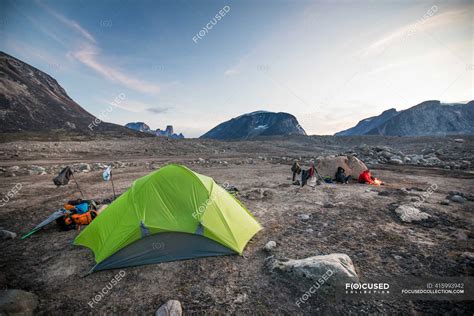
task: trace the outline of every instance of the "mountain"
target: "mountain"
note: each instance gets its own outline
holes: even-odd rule
[[[143,122],[136,122],[132,123],[128,123],[124,126],[127,128],[138,131],[143,132],[149,133],[153,133],[148,125]]]
[[[296,118],[290,114],[282,112],[277,113],[264,111],[258,111],[239,116],[228,121],[221,123],[200,137],[201,138],[206,138],[224,140],[230,140],[247,139],[262,136],[274,136],[278,135],[282,136],[291,135],[306,135],[305,131],[299,124]]]
[[[474,134],[474,100],[466,104],[458,103],[442,103],[436,100],[432,100],[423,102],[408,109],[398,112],[393,109],[383,112],[380,116],[373,117],[360,121],[355,127],[339,132],[334,135],[338,136],[371,135],[398,136],[418,136],[441,135]]]
[[[152,130],[148,125],[143,122],[134,122],[132,123],[128,123],[124,126],[130,129],[149,134],[156,136],[169,137],[169,138],[178,139],[183,139],[185,138],[183,134],[182,133],[178,134],[174,134],[174,130],[172,125],[167,125],[166,130],[156,129],[156,131]]]
[[[103,122],[85,110],[68,96],[66,92],[55,79],[43,72],[3,52],[0,52],[0,132],[38,132],[61,131],[69,132],[73,134],[88,135],[95,133],[113,133],[119,135],[137,135],[119,125]]]
[[[379,126],[398,114],[397,110],[392,108],[383,112],[381,115],[377,116],[370,117],[360,121],[357,125],[349,129],[336,133],[335,136],[343,136],[360,135],[364,135],[378,126]]]

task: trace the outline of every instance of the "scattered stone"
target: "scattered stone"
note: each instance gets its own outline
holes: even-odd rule
[[[175,300],[169,300],[164,304],[155,312],[155,316],[182,316],[182,309],[181,304],[179,301]]]
[[[472,252],[464,252],[460,255],[463,257],[469,260],[474,261],[474,253]]]
[[[299,220],[305,221],[310,219],[310,216],[307,214],[301,214],[297,216],[301,219]]]
[[[454,142],[459,143],[463,143],[466,141],[463,139],[454,139]]]
[[[450,197],[450,200],[457,203],[461,203],[461,204],[465,202],[464,196],[463,198],[461,195],[454,195]]]
[[[407,222],[408,223],[420,221],[427,219],[432,216],[424,212],[422,212],[418,209],[414,207],[406,205],[402,205],[395,209],[396,214],[398,215],[403,222]]]
[[[310,281],[315,282],[320,279],[323,275],[330,275],[325,284],[334,284],[355,282],[358,283],[359,279],[351,259],[347,254],[333,253],[335,254],[315,256],[297,260],[295,259],[290,259],[286,261],[274,259],[275,260],[269,262],[269,267],[271,271],[277,271],[285,273],[298,281]],[[327,273],[331,270],[330,274]]]
[[[91,171],[91,168],[89,164],[87,163],[79,163],[77,167],[79,171],[83,172],[87,172]]]
[[[240,304],[245,302],[245,300],[246,302],[248,297],[246,293],[242,294],[238,294],[237,298],[234,301],[234,303]]]
[[[403,161],[401,159],[395,158],[392,157],[389,162],[392,164],[397,165],[403,165]]]
[[[13,232],[6,230],[1,229],[0,232],[0,238],[4,240],[12,239],[16,238],[17,234]]]
[[[444,200],[439,203],[442,205],[450,205],[450,204],[449,200]]]
[[[462,231],[457,231],[455,235],[458,240],[468,240],[468,238],[467,234]]]
[[[277,245],[275,241],[269,241],[264,247],[265,250],[269,252],[273,250],[276,246]]]
[[[32,315],[38,304],[38,298],[35,294],[21,290],[13,289],[9,289],[0,292],[0,315]]]
[[[44,173],[46,169],[43,167],[35,165],[31,165],[33,166],[29,167],[28,173],[31,175],[35,175]]]

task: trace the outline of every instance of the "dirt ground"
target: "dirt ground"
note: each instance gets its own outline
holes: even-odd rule
[[[265,264],[268,254],[262,249],[269,240],[277,241],[275,257],[297,259],[322,254],[345,253],[351,258],[362,281],[388,278],[431,276],[474,276],[473,213],[474,202],[440,204],[451,190],[474,195],[474,173],[470,170],[459,171],[430,168],[382,165],[373,168],[373,174],[387,182],[385,186],[375,187],[356,184],[340,185],[329,184],[302,188],[291,185],[289,165],[280,159],[266,157],[312,157],[335,152],[363,142],[387,144],[386,138],[353,139],[339,144],[332,138],[322,138],[317,140],[236,142],[143,140],[117,140],[86,142],[18,142],[0,144],[0,166],[66,164],[76,162],[136,162],[135,166],[113,170],[116,192],[125,192],[134,180],[168,163],[182,163],[195,171],[212,177],[219,183],[230,183],[240,190],[238,197],[264,227],[248,244],[243,256],[215,257],[127,268],[121,281],[91,309],[89,303],[96,295],[121,270],[101,271],[85,276],[94,263],[91,250],[71,245],[78,231],[62,232],[53,224],[29,238],[0,241],[0,289],[21,289],[35,293],[41,299],[37,314],[151,314],[168,299],[180,300],[185,314],[251,314],[255,315],[334,314],[473,314],[474,301],[363,301],[337,302],[322,295],[315,296],[299,307],[294,303],[307,289],[307,285],[297,284],[286,276],[271,274]],[[0,226],[21,236],[68,200],[80,197],[74,185],[57,188],[53,185],[51,174],[0,177],[0,191],[3,195],[19,182],[23,189],[0,210]],[[439,188],[420,206],[421,210],[433,216],[427,224],[402,223],[394,212],[395,206],[410,202],[414,195],[403,193],[402,187],[420,193],[434,184]],[[101,200],[112,196],[111,184],[101,181],[101,171],[75,174],[86,198]],[[419,147],[443,147],[443,139],[413,139],[409,141],[391,140],[389,145],[407,151],[417,151]],[[310,215],[309,220],[300,220],[300,214]],[[227,163],[210,163],[210,159]],[[472,140],[467,150],[472,153]],[[199,157],[209,162],[198,163]]]

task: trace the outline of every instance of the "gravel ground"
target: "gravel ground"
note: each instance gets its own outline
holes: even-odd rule
[[[103,271],[85,276],[94,263],[91,250],[71,245],[78,231],[61,232],[53,225],[25,240],[16,239],[1,241],[0,274],[0,289],[14,288],[34,292],[41,299],[37,314],[152,314],[163,303],[170,299],[181,300],[185,314],[360,314],[473,314],[474,301],[357,301],[341,302],[319,293],[299,307],[294,303],[309,287],[305,284],[298,284],[286,276],[269,273],[265,265],[268,255],[262,248],[270,240],[276,241],[275,257],[297,259],[320,254],[345,253],[350,256],[362,281],[392,278],[430,276],[474,276],[473,217],[473,202],[440,204],[451,190],[474,195],[474,174],[468,170],[449,170],[408,166],[381,165],[373,167],[373,174],[386,182],[386,186],[372,187],[353,183],[346,185],[325,185],[301,188],[291,185],[288,157],[310,158],[324,154],[341,152],[364,143],[371,145],[385,144],[397,149],[415,153],[425,148],[448,148],[446,138],[412,138],[405,140],[376,137],[361,138],[309,137],[287,140],[275,139],[246,142],[222,142],[191,140],[178,141],[161,139],[121,140],[99,140],[92,142],[62,141],[55,142],[21,141],[0,144],[0,167],[84,163],[119,161],[129,163],[126,167],[114,169],[114,181],[117,192],[124,192],[134,180],[170,162],[184,164],[198,172],[212,177],[219,183],[229,182],[240,190],[239,198],[265,228],[248,243],[243,256],[214,257],[123,269],[125,274],[122,280],[92,308],[88,303],[121,270]],[[23,184],[20,192],[0,209],[0,226],[22,235],[66,201],[80,196],[73,185],[57,188],[52,183],[50,174],[34,175],[0,176],[0,192],[5,194],[17,183]],[[398,205],[406,204],[435,183],[438,188],[419,208],[433,217],[426,223],[402,223],[393,210]],[[100,170],[75,174],[86,197],[101,200],[112,196],[111,185],[100,180]],[[467,138],[459,154],[472,156],[473,139]],[[302,213],[310,216],[305,222],[299,218]]]

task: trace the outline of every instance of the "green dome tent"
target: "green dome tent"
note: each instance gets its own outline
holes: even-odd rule
[[[252,237],[261,229],[260,225],[244,206],[211,178],[194,172],[183,166],[171,164],[135,181],[130,188],[109,206],[75,239],[74,244],[88,247],[94,252],[96,264],[92,271],[203,257],[242,253],[245,246]]]

